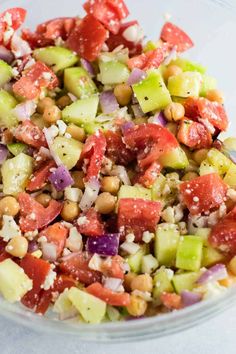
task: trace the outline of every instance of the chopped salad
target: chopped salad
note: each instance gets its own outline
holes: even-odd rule
[[[152,316],[181,309],[222,293],[236,282],[236,138],[219,139],[219,134],[227,129],[228,121],[222,92],[218,90],[216,79],[206,73],[206,68],[183,57],[182,53],[194,46],[193,41],[182,29],[169,21],[164,24],[158,40],[147,42],[138,21],[126,21],[129,12],[123,0],[89,0],[84,3],[86,16],[57,18],[38,25],[35,31],[24,28],[20,30],[26,16],[26,9],[11,8],[0,15],[0,155],[1,172],[0,227],[0,293],[9,303],[20,302],[27,308],[39,314],[46,314],[50,308],[60,320],[75,319],[79,322],[96,323]]]

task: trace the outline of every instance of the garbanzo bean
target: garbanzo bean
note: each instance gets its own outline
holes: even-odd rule
[[[236,275],[236,256],[234,256],[231,260],[228,265],[229,270],[234,274],[232,275]]]
[[[26,254],[28,249],[28,242],[26,238],[21,236],[16,236],[9,241],[5,249],[8,253],[15,257],[23,258]]]
[[[131,100],[132,96],[132,90],[130,86],[126,84],[118,84],[115,88],[114,90],[114,94],[118,102],[121,106],[125,106],[129,104]]]
[[[0,215],[4,215],[15,216],[19,213],[20,207],[18,201],[12,196],[7,196],[0,200]]]
[[[182,181],[189,181],[194,179],[200,176],[196,173],[194,172],[188,172],[182,177]]]
[[[207,149],[199,149],[201,150],[197,150],[192,153],[192,157],[195,162],[200,165],[202,162],[202,161],[206,159],[207,155],[209,150]]]
[[[95,203],[95,207],[98,212],[103,214],[107,214],[111,213],[114,209],[115,208],[116,198],[109,193],[107,192],[102,192],[97,198]]]
[[[101,190],[104,192],[108,192],[115,195],[118,193],[120,186],[120,179],[116,176],[106,176],[102,178],[101,185]]]
[[[172,134],[176,136],[178,131],[178,125],[176,123],[172,122],[168,123],[167,123],[166,127]]]
[[[125,273],[124,280],[124,287],[127,292],[131,292],[132,291],[131,286],[132,281],[135,277],[136,278],[137,275],[134,273],[130,272],[126,274]]]
[[[152,277],[148,274],[140,274],[142,275],[137,275],[131,282],[131,287],[132,291],[135,290],[139,290],[145,292],[151,292],[153,287],[153,282]]]
[[[171,76],[175,76],[182,73],[182,69],[179,66],[175,65],[169,65],[164,74],[164,78],[167,82],[168,80]]]
[[[71,104],[72,102],[71,98],[67,95],[63,95],[65,96],[60,97],[57,101],[56,103],[59,108],[62,109]]]
[[[48,108],[54,105],[55,105],[55,101],[51,98],[50,97],[46,97],[44,98],[38,102],[37,108],[37,112],[41,114],[43,114],[46,108]]]
[[[78,189],[84,190],[85,187],[84,182],[84,178],[85,176],[83,171],[73,171],[72,170],[71,175],[74,181],[73,187],[80,188]]]
[[[44,121],[47,123],[53,124],[54,123],[58,120],[61,119],[61,110],[55,105],[51,105],[53,106],[48,107],[44,110],[43,117]]]
[[[68,201],[69,200],[65,201],[61,212],[61,216],[65,221],[70,222],[72,221],[79,216],[80,210],[78,205],[76,202]]]
[[[131,294],[130,299],[130,303],[127,307],[127,311],[128,311],[130,315],[137,317],[142,316],[145,312],[147,308],[147,302],[139,297],[135,295]]]
[[[70,134],[72,138],[73,138],[81,142],[84,142],[86,137],[86,135],[84,129],[73,124],[70,124],[67,128],[66,132]]]
[[[222,91],[216,89],[212,89],[212,90],[207,91],[206,96],[207,99],[214,102],[219,102],[217,103],[223,104],[224,102],[224,96],[222,92]]]
[[[37,195],[35,199],[36,199],[37,203],[38,202],[45,207],[47,207],[48,206],[51,199],[51,196],[50,195],[45,193],[40,193],[42,194]]]
[[[185,114],[185,109],[183,105],[179,103],[175,102],[172,102],[165,108],[164,113],[165,116],[168,121],[177,121],[183,118]]]

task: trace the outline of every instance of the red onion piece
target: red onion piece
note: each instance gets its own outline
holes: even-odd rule
[[[53,262],[54,261],[57,259],[57,248],[55,244],[46,242],[42,242],[41,246],[42,246],[43,259],[46,260]]]
[[[135,124],[131,121],[125,123],[121,126],[121,130],[123,134],[127,133],[127,131],[133,128],[134,128]]]
[[[54,137],[52,134],[52,133],[50,129],[51,127],[49,128],[44,128],[43,130],[49,149],[51,155],[57,165],[58,166],[62,165],[62,161],[60,160],[59,156],[55,154],[52,148],[51,148],[53,143]]]
[[[61,165],[49,176],[49,180],[53,185],[57,191],[62,191],[67,187],[73,184],[74,182],[69,171],[68,170],[65,166]]]
[[[6,146],[2,144],[0,144],[0,164],[4,164],[3,163],[6,159],[8,154],[8,150]]]
[[[34,101],[25,101],[25,102],[18,104],[13,110],[14,115],[16,116],[19,121],[23,121],[29,119],[35,113],[37,105],[36,104]]]
[[[85,211],[91,208],[91,207],[97,198],[100,189],[100,185],[99,182],[97,178],[91,178],[89,182],[86,183],[85,190],[82,198],[80,202],[79,206],[82,211]]]
[[[188,291],[183,291],[181,294],[181,300],[184,307],[187,307],[195,304],[201,301],[202,300],[202,296],[201,294]]]
[[[20,58],[27,55],[31,54],[32,51],[28,43],[24,40],[15,32],[12,37],[11,42],[11,49],[14,54],[16,58]]]
[[[100,102],[101,108],[103,113],[108,114],[112,113],[119,109],[119,105],[114,94],[112,90],[108,90],[110,91],[105,91],[100,94]]]
[[[127,172],[124,166],[123,166],[117,165],[119,166],[115,166],[112,170],[110,174],[112,176],[116,176],[126,185],[131,185],[131,182]]]
[[[33,240],[29,242],[28,245],[28,253],[32,253],[38,250],[39,248],[39,247],[38,243],[34,240]]]
[[[116,292],[117,291],[118,291],[122,284],[122,280],[118,278],[108,277],[109,278],[105,278],[103,283],[104,287]]]
[[[88,237],[87,241],[87,245],[86,245],[88,252],[93,253],[95,253],[101,256],[114,256],[118,254],[119,243],[120,235],[118,234],[106,234],[101,236],[93,237]]]
[[[172,62],[171,61],[176,59],[177,58],[177,54],[176,47],[173,47],[169,54],[165,59],[163,63],[164,65],[168,65]]]
[[[77,317],[78,316],[78,312],[77,309],[72,306],[70,309],[64,312],[59,314],[59,318],[61,321],[73,319]]]
[[[91,63],[85,59],[81,58],[80,60],[81,64],[82,67],[89,73],[91,77],[94,77],[95,76],[94,69]]]
[[[9,64],[11,64],[13,62],[14,58],[14,56],[12,52],[3,46],[0,46],[0,59],[4,61]]]
[[[141,108],[142,107],[138,104],[135,104],[131,106],[132,109],[135,117],[137,118],[140,117],[144,117],[145,115]]]
[[[152,122],[160,125],[163,127],[165,127],[167,124],[167,122],[162,112],[158,112],[157,115],[156,113],[152,119]]]
[[[140,69],[137,68],[133,69],[127,81],[127,84],[131,86],[132,85],[138,83],[146,78],[147,75],[145,71],[144,71]]]
[[[200,277],[197,281],[198,284],[204,284],[210,282],[212,282],[224,279],[228,277],[228,274],[226,268],[224,264],[217,264],[212,267],[206,270]]]

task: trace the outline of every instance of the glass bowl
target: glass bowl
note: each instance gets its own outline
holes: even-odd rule
[[[130,18],[138,19],[142,25],[148,38],[155,40],[158,36],[166,16],[171,15],[174,23],[178,24],[186,30],[194,40],[195,48],[190,51],[186,55],[207,66],[210,74],[218,78],[219,87],[225,92],[227,109],[232,123],[228,134],[235,135],[236,121],[232,119],[236,114],[236,87],[233,76],[235,73],[236,51],[233,44],[235,40],[236,30],[236,5],[235,0],[170,0],[166,1],[148,0],[126,0],[131,12]],[[35,315],[18,304],[11,305],[0,298],[0,314],[5,317],[35,330],[56,333],[75,335],[81,340],[103,342],[119,342],[145,340],[159,337],[184,330],[204,321],[233,305],[236,299],[236,289],[232,288],[223,295],[179,311],[151,318],[115,323],[106,323],[98,325],[92,325],[76,324],[55,320],[51,314],[46,317]],[[2,0],[0,7],[0,12],[8,8],[18,6],[25,7],[28,11],[28,15],[26,25],[33,28],[38,23],[51,18],[63,16],[73,16],[83,13],[81,0],[50,0]]]

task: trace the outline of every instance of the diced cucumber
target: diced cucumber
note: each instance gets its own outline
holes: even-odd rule
[[[230,186],[230,187],[235,188],[236,186],[236,165],[232,163],[231,166],[227,172],[224,178],[224,182]]]
[[[134,186],[122,185],[119,191],[118,196],[118,201],[123,198],[139,198],[147,200],[151,200],[151,190],[140,186]]]
[[[64,165],[66,166],[68,170],[72,169],[76,164],[78,161],[83,148],[83,144],[80,142],[72,138],[60,137],[56,137],[51,147],[52,151],[59,157],[63,164]]]
[[[56,72],[63,70],[74,65],[78,62],[78,56],[70,50],[66,48],[62,47],[49,46],[49,47],[42,48],[36,49],[34,50],[33,55],[35,59],[43,62],[47,65],[51,67],[52,67],[53,71]]]
[[[67,288],[63,293],[60,294],[60,295],[57,299],[53,307],[53,312],[58,313],[60,318],[60,319],[65,318],[70,318],[70,314],[74,314],[76,310],[74,306],[68,297],[69,291]]]
[[[66,90],[74,95],[79,98],[86,98],[92,95],[97,92],[97,89],[95,84],[88,74],[86,70],[81,67],[72,67],[74,68],[69,68],[65,69],[64,74],[64,83]]]
[[[115,322],[119,321],[121,317],[121,315],[118,309],[117,308],[110,305],[107,305],[107,315],[110,321]]]
[[[22,300],[21,299],[28,291],[32,289],[32,280],[25,274],[23,269],[10,259],[6,259],[0,263],[0,291],[5,299],[12,303]]]
[[[197,272],[184,272],[186,273],[178,274],[174,275],[172,282],[176,292],[179,294],[181,294],[181,292],[187,290],[191,291],[193,289],[196,282],[199,277],[199,273]]]
[[[154,244],[154,253],[160,265],[171,266],[175,264],[176,255],[180,234],[176,225],[174,224],[169,224],[165,223],[167,224],[161,224],[157,227]]]
[[[185,270],[193,271],[197,271],[199,270],[201,265],[202,257],[203,242],[201,237],[195,236],[181,236],[178,245],[176,259],[176,267]]]
[[[224,255],[212,247],[208,245],[203,247],[203,248],[202,267],[208,267],[221,262],[225,260],[225,259]]]
[[[12,112],[13,109],[17,104],[18,103],[14,97],[6,91],[2,89],[0,91],[0,127],[5,127],[10,128],[18,124],[18,120],[14,115]]]
[[[162,196],[163,190],[165,186],[167,181],[166,180],[165,176],[161,174],[159,174],[154,183],[151,190],[152,200],[157,201],[158,201],[162,200]]]
[[[157,46],[154,42],[149,40],[145,45],[143,51],[145,53],[149,51],[154,50],[158,47]]]
[[[225,139],[223,143],[223,147],[227,152],[227,150],[229,151],[233,150],[231,151],[236,151],[236,138],[230,137],[226,139]]]
[[[106,303],[98,298],[84,291],[78,289],[78,288],[73,287],[68,291],[68,295],[69,299],[79,312],[83,318],[87,323],[94,323],[92,324],[100,323],[103,319],[105,315],[106,311]]]
[[[194,72],[198,72],[201,74],[205,74],[206,70],[206,68],[201,65],[201,64],[193,62],[187,59],[183,58],[177,58],[177,59],[172,61],[171,64],[172,65],[176,65],[180,67],[184,72],[189,72],[193,71]]]
[[[158,262],[156,258],[151,254],[149,254],[142,257],[141,268],[141,272],[145,274],[145,273],[150,274],[154,272],[157,268],[158,266]]]
[[[171,96],[186,97],[198,97],[200,92],[202,80],[201,74],[197,72],[183,72],[183,73],[170,77],[168,81],[168,89],[171,95]]]
[[[133,90],[136,97],[144,113],[147,113],[151,111],[164,109],[171,102],[171,98],[169,93],[164,82],[160,73],[158,70],[151,70],[145,79],[138,83],[133,85]]]
[[[134,254],[129,256],[127,259],[127,261],[130,267],[131,271],[135,273],[139,273],[141,272],[142,260],[143,256],[147,253],[147,247],[146,245],[142,245],[138,251]]]
[[[12,144],[8,144],[7,147],[10,153],[14,155],[15,156],[19,155],[21,153],[26,151],[27,147],[28,146],[22,143],[10,143]]]
[[[217,170],[220,175],[224,175],[229,169],[231,167],[232,163],[225,155],[218,150],[214,148],[213,148],[211,149],[210,149],[207,155],[207,159],[212,166],[216,167]]]
[[[177,148],[170,150],[166,152],[160,157],[159,161],[163,167],[167,167],[175,169],[182,169],[186,168],[189,164],[188,158],[187,157],[185,153],[181,147],[177,147]]]
[[[1,87],[5,84],[10,81],[13,76],[12,69],[12,67],[5,62],[6,61],[0,60],[0,87]]]
[[[208,243],[208,238],[210,234],[211,230],[210,228],[197,228],[196,231],[195,235],[201,237],[203,241],[203,245],[207,245]]]
[[[212,173],[218,173],[218,169],[214,166],[210,164],[208,160],[206,159],[207,160],[203,160],[200,166],[199,171],[200,176],[201,176]]]
[[[94,122],[83,124],[82,125],[86,133],[91,135],[92,134],[99,130],[105,131],[110,130],[114,127],[112,119],[111,121],[109,121],[101,123]]]
[[[168,273],[168,269],[166,269],[163,267],[161,267],[160,270],[157,271],[156,274],[153,279],[154,287],[153,291],[153,295],[154,299],[158,299],[163,292],[167,292],[170,293],[174,291],[171,280]]]
[[[200,96],[201,96],[205,97],[208,91],[211,90],[216,89],[217,87],[217,82],[215,78],[208,75],[202,75],[202,83],[200,92]]]
[[[97,95],[96,95],[91,96],[91,97],[75,101],[70,105],[64,108],[62,112],[62,118],[65,122],[69,123],[73,123],[77,125],[85,124],[94,122],[97,112],[99,101],[99,99]]]
[[[102,82],[103,85],[113,85],[122,83],[126,82],[130,74],[130,73],[126,65],[118,61],[110,60],[112,61],[102,62],[104,61],[99,61],[99,65],[100,73],[98,76],[98,80]]]
[[[12,195],[16,195],[19,193],[24,191],[33,170],[33,158],[21,152],[20,154],[13,158],[5,161],[2,166],[1,173],[2,171],[3,193],[5,194]]]
[[[32,117],[31,116],[31,121],[41,129],[44,129],[45,127],[45,122],[42,116],[43,115],[37,114],[39,113],[34,113]]]

